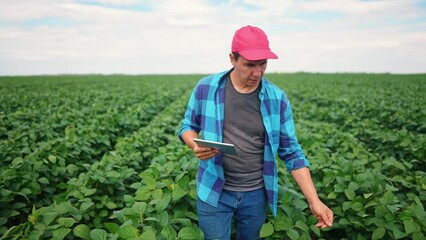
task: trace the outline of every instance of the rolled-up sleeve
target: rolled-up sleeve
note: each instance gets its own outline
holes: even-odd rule
[[[187,108],[179,130],[178,135],[179,139],[183,142],[182,135],[185,132],[191,130],[191,131],[200,132],[200,111],[199,102],[197,98],[197,92],[198,86],[196,86],[193,91],[188,102]]]
[[[285,97],[281,102],[281,109],[280,113],[281,115],[280,125],[281,123],[280,132],[280,140],[279,144],[278,153],[279,158],[283,160],[288,171],[298,169],[304,167],[310,167],[309,161],[305,156],[301,147],[297,140],[295,128],[293,119],[293,115],[289,100]]]

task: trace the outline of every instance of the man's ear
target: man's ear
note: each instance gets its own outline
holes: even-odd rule
[[[230,61],[232,65],[233,66],[235,67],[236,62],[234,54],[232,52],[230,53],[229,54]]]

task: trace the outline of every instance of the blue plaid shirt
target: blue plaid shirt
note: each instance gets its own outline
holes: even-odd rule
[[[263,123],[266,131],[265,138],[263,170],[263,178],[269,206],[276,217],[278,197],[278,187],[277,166],[275,160],[276,155],[283,160],[288,171],[304,167],[309,167],[309,163],[304,154],[296,138],[292,111],[289,101],[284,92],[272,83],[263,78],[259,97],[261,102],[260,109],[263,119]],[[188,103],[187,109],[179,132],[179,137],[182,142],[182,132],[191,130],[202,134],[203,139],[214,141],[222,142],[223,131],[225,88],[226,79],[231,71],[225,71],[217,74],[208,76],[200,80],[194,89]],[[204,161],[199,161],[197,180],[197,195],[203,201],[216,207],[225,182],[222,158],[221,153],[211,159]]]

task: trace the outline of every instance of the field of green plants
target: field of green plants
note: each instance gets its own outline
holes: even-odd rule
[[[203,234],[197,226],[195,180],[197,161],[190,149],[178,141],[177,133],[190,93],[201,75],[146,75],[142,76],[104,75],[63,76],[0,77],[0,239],[203,239]],[[260,235],[267,239],[426,239],[426,75],[356,74],[320,74],[297,73],[293,74],[270,74],[266,77],[287,92],[293,107],[298,138],[311,164],[312,176],[321,199],[335,212],[334,226],[323,231],[314,227],[316,221],[294,181],[279,159],[280,190],[278,216],[274,219],[270,213]]]

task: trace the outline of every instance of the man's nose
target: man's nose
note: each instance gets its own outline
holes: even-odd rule
[[[253,75],[257,77],[261,77],[263,75],[263,71],[264,71],[262,67],[260,66],[256,66],[254,69]]]

